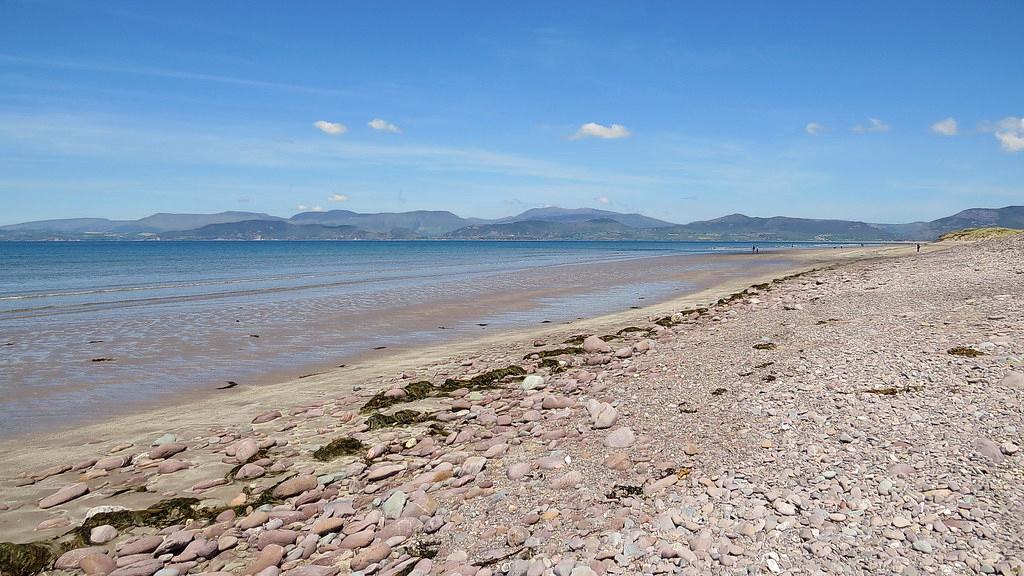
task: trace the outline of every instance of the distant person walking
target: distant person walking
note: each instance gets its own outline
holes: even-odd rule
[[[920,243],[917,243],[916,246],[916,250],[919,254],[921,247]]]

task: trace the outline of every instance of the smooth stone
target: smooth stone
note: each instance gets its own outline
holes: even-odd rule
[[[551,481],[551,487],[559,490],[574,487],[584,480],[581,472],[577,471],[572,471]]]
[[[265,530],[261,532],[257,538],[257,548],[262,549],[270,545],[274,544],[282,546],[288,546],[295,543],[300,533],[291,530],[277,529],[275,530]]]
[[[981,438],[975,441],[975,448],[977,452],[995,464],[1000,464],[1005,460],[1005,456],[999,446],[991,440],[985,438]]]
[[[109,471],[124,467],[131,461],[131,458],[127,456],[113,456],[105,458],[99,460],[94,464],[93,468],[99,470]]]
[[[787,516],[791,516],[795,514],[796,510],[794,505],[784,500],[780,499],[776,499],[773,503],[773,508],[780,514]]]
[[[595,335],[591,335],[584,339],[582,346],[583,350],[588,353],[607,353],[612,351],[611,347],[599,337]]]
[[[78,483],[60,489],[54,493],[40,500],[38,504],[39,508],[46,509],[59,505],[83,496],[89,492],[89,486],[85,483]]]
[[[259,415],[252,420],[251,424],[260,424],[269,422],[277,419],[282,416],[281,412],[274,410]]]
[[[158,473],[162,475],[171,474],[191,467],[190,463],[179,459],[170,458],[172,459],[163,460],[157,467]]]
[[[321,518],[314,522],[312,526],[312,531],[318,535],[322,535],[340,530],[345,523],[345,519],[338,517],[331,517],[329,518]]]
[[[111,525],[100,525],[102,526],[97,526],[91,529],[90,534],[90,542],[94,544],[103,544],[115,539],[118,535],[117,529]]]
[[[461,474],[462,476],[479,474],[485,467],[487,462],[486,458],[479,456],[473,456],[466,459],[461,466]]]
[[[270,544],[261,550],[259,556],[241,573],[244,575],[251,575],[256,574],[270,567],[276,567],[281,561],[284,554],[284,550],[280,545]]]
[[[154,551],[163,541],[163,537],[156,535],[143,536],[122,542],[117,547],[118,554],[124,556],[144,553]]]
[[[114,559],[105,554],[97,553],[86,555],[80,562],[78,567],[90,576],[97,575],[106,575],[112,572],[116,569],[116,563]]]
[[[166,433],[153,441],[152,446],[159,446],[165,444],[176,442],[177,439],[175,435],[171,433]]]
[[[186,444],[172,442],[160,445],[153,449],[148,453],[148,457],[153,460],[168,458],[186,450],[187,448]]]
[[[608,434],[605,438],[604,443],[607,447],[619,449],[632,446],[636,440],[634,433],[629,427],[621,427]]]
[[[375,532],[371,529],[367,529],[347,536],[340,541],[339,547],[343,549],[359,549],[367,546],[375,539]]]
[[[616,452],[609,455],[604,459],[603,464],[606,467],[614,470],[623,471],[628,470],[631,466],[631,461],[629,455],[625,452]]]
[[[235,475],[235,479],[240,480],[245,480],[258,478],[263,476],[266,472],[265,468],[253,463],[248,463],[239,468]]]
[[[407,500],[407,495],[402,490],[396,490],[382,503],[381,508],[383,514],[386,519],[397,519],[401,514]]]
[[[531,390],[539,388],[544,385],[544,378],[541,376],[532,374],[526,376],[523,381],[521,386],[525,390]]]
[[[234,449],[234,456],[237,461],[242,462],[246,462],[258,453],[259,449],[258,445],[254,439],[244,439],[235,444]]]
[[[391,548],[386,542],[376,542],[358,553],[352,560],[350,565],[353,570],[362,570],[371,565],[379,562],[387,558],[391,553]]]
[[[531,465],[527,462],[519,462],[521,463],[516,463],[509,466],[506,474],[509,480],[517,481],[523,478],[531,471]]]
[[[276,487],[273,492],[274,496],[280,498],[287,498],[301,493],[316,488],[318,484],[316,477],[311,475],[300,475],[283,482]]]
[[[92,554],[107,554],[107,550],[101,547],[87,547],[70,550],[64,553],[55,561],[54,566],[57,569],[78,569],[81,561],[86,557]]]

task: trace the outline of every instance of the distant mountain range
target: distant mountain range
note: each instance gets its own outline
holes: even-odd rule
[[[901,224],[880,224],[855,221],[781,217],[761,218],[734,214],[710,220],[677,224],[641,215],[586,208],[568,209],[552,207],[531,209],[515,216],[492,220],[461,217],[446,211],[417,211],[394,213],[360,213],[344,210],[300,213],[288,218],[250,212],[223,212],[215,214],[175,214],[161,213],[137,220],[112,220],[100,218],[81,218],[28,222],[0,227],[0,240],[74,240],[93,239],[116,240],[312,240],[421,239],[568,240],[701,240],[724,241],[873,241],[932,240],[947,232],[967,228],[995,226],[1024,229],[1024,206],[1008,206],[1000,209],[974,208],[932,221]]]

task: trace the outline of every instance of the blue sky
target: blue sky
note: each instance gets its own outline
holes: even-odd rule
[[[259,211],[286,216],[305,208],[387,211],[446,208],[464,216],[497,217],[544,205],[603,207],[684,222],[735,212],[898,222],[941,217],[967,207],[1024,204],[1024,60],[1020,32],[1022,2],[681,2],[110,2],[0,1],[0,223],[77,216],[136,218],[155,212]]]

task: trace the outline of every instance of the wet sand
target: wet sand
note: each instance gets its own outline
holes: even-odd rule
[[[665,301],[737,277],[762,274],[791,267],[799,250],[766,252],[755,256],[734,253],[651,256],[613,261],[555,265],[484,274],[413,288],[367,286],[356,292],[336,291],[337,287],[307,291],[293,290],[285,300],[279,294],[207,295],[129,301],[120,310],[103,303],[104,311],[82,314],[76,305],[47,320],[31,315],[19,320],[5,317],[4,338],[12,344],[0,350],[0,382],[7,382],[0,400],[0,438],[66,428],[142,410],[219,397],[223,386],[232,386],[231,394],[389,355],[396,351],[462,340],[473,340],[506,330],[563,323]]]

